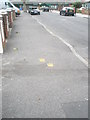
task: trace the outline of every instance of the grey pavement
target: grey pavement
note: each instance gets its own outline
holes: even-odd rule
[[[40,24],[38,24],[36,20],[32,16],[27,13],[22,13],[22,15],[21,16],[16,18],[15,23],[14,21],[12,32],[8,40],[6,48],[4,52],[3,58],[2,77],[2,114],[3,118],[73,118],[87,118],[88,116],[88,70],[86,66],[71,52],[69,48],[58,39],[49,34]],[[37,17],[42,20],[42,16],[47,18],[48,15],[48,21],[50,20],[49,17],[50,14],[45,14],[42,13],[43,15]],[[53,20],[48,23],[50,23],[54,22],[54,20]],[[50,16],[53,18],[54,14]],[[44,58],[42,59],[39,58]]]

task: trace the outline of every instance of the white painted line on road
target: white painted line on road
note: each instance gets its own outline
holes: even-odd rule
[[[47,28],[44,24],[40,22],[37,18],[33,17],[33,19],[35,19],[39,24],[43,26],[46,30],[47,31],[53,36],[61,40],[65,45],[69,47],[73,54],[82,62],[88,67],[88,61],[86,61],[83,57],[79,55],[73,47],[72,45],[67,42],[62,38],[59,36],[55,34]]]

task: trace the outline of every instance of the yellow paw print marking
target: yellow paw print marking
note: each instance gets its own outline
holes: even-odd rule
[[[53,63],[48,63],[47,66],[49,67],[53,67],[54,66]]]
[[[45,59],[44,58],[40,58],[39,61],[44,63],[45,61]]]

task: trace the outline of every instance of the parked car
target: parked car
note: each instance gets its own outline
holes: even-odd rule
[[[43,12],[49,12],[49,8],[48,7],[44,7],[43,10]]]
[[[30,9],[29,12],[31,15],[40,15],[40,11],[37,9]]]
[[[65,7],[60,11],[60,15],[68,16],[72,15],[70,16],[74,16],[74,8],[70,7]]]

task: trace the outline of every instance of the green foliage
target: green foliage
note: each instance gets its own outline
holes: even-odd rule
[[[79,13],[82,13],[81,9],[80,11],[79,9]]]
[[[73,6],[77,8],[78,8],[82,7],[82,3],[80,2],[77,2],[73,3]]]
[[[77,13],[82,13],[82,11],[81,10],[77,10]]]

